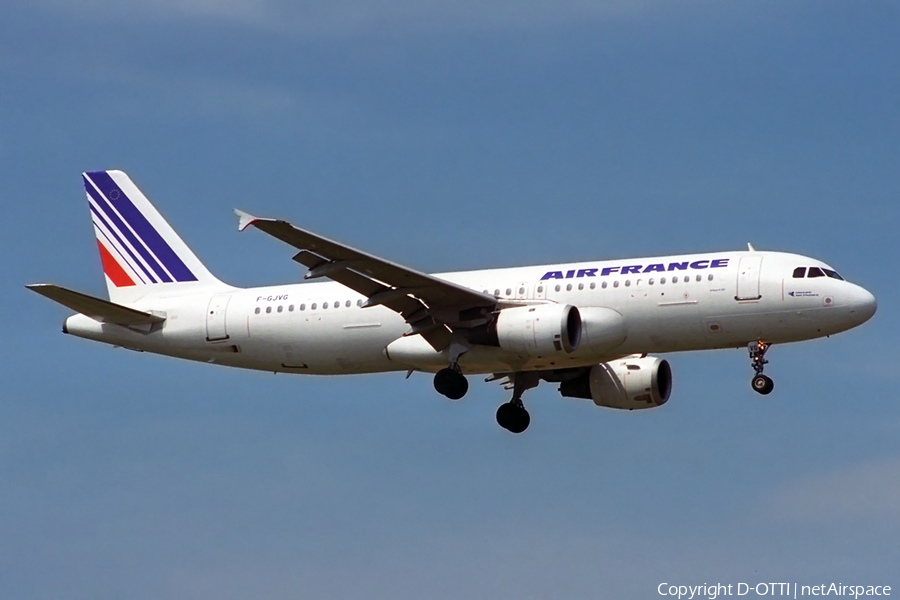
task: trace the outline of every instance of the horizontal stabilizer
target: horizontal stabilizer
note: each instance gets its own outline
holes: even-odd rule
[[[102,323],[110,323],[128,326],[148,325],[164,321],[164,317],[140,311],[51,284],[32,284],[25,287],[58,303]]]

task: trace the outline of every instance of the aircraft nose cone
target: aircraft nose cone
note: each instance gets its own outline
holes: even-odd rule
[[[850,311],[854,316],[858,318],[858,322],[862,323],[869,320],[875,313],[877,309],[877,302],[874,296],[868,290],[856,285],[850,295]]]

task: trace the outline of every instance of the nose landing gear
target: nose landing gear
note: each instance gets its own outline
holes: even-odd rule
[[[768,364],[765,355],[771,344],[760,341],[749,343],[748,349],[753,369],[756,373],[751,382],[751,387],[759,394],[766,395],[772,392],[774,388],[774,383],[771,378],[763,374],[765,364]]]

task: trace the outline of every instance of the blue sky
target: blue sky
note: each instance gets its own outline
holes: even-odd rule
[[[900,9],[890,2],[455,2],[282,2],[183,0],[141,3],[12,0],[0,8],[0,151],[5,382],[0,397],[0,582],[9,598],[650,598],[659,584],[778,581],[900,585],[900,410],[896,388],[898,191],[900,187]],[[672,355],[674,397],[661,409],[625,414],[562,398],[547,383],[525,395],[533,426],[521,437],[500,431],[492,415],[508,393],[473,376],[467,399],[455,404],[435,395],[428,376],[299,377],[243,372],[118,350],[59,334],[65,310],[25,290],[24,283],[50,281],[100,295],[105,289],[78,173],[103,168],[126,169],[214,273],[235,286],[297,281],[302,275],[284,247],[260,234],[238,234],[232,208],[283,218],[412,267],[433,271],[741,248],[788,250],[821,258],[877,295],[880,310],[868,325],[830,339],[773,348],[769,355],[776,391],[764,400],[751,391],[745,351]]]

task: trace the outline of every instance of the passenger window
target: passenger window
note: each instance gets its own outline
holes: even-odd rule
[[[793,278],[804,278],[805,276],[806,271],[806,267],[798,267],[794,269],[793,274]]]
[[[567,292],[572,290],[572,284],[568,284],[566,287]]]
[[[500,295],[500,291],[499,289],[495,289],[494,291],[494,295],[495,297],[499,297]]]
[[[351,305],[351,301],[349,300],[348,299],[345,303],[345,307],[350,307]]]
[[[614,288],[618,288],[619,286],[619,281],[617,280],[613,282],[613,286]]]
[[[602,282],[601,286],[603,289],[607,289],[608,285],[609,284],[605,281],[603,282]]]
[[[361,299],[360,298],[357,302],[357,306],[360,307],[362,307],[363,303],[363,300]]]
[[[311,308],[311,310],[316,310],[317,306],[317,304],[316,303],[312,303]]]
[[[306,306],[305,304],[301,304],[299,308],[300,311],[305,311]]]
[[[660,283],[661,285],[666,283],[666,279],[667,278],[663,277],[661,278],[660,279]]]
[[[283,312],[283,306],[279,305],[277,308],[277,312],[279,313]]]
[[[272,312],[272,308],[271,306],[267,306],[266,309],[266,313],[269,314]]]
[[[294,310],[294,305],[292,304],[288,306],[288,310],[289,312],[293,312]]]
[[[702,281],[702,277],[699,273],[695,278],[697,282],[698,282]]]
[[[648,281],[648,285],[653,285],[654,283],[654,279],[652,278],[651,277]]]
[[[524,287],[520,287],[518,293],[520,295],[524,295],[525,293],[525,289]]]
[[[560,292],[561,288],[560,285],[556,285],[555,287],[555,291],[558,292]]]
[[[590,285],[590,289],[593,290],[595,289],[596,285],[596,283],[595,282],[591,282]]]
[[[322,305],[323,310],[326,309],[328,309],[329,305],[329,303],[328,302],[324,302]]]
[[[629,280],[625,280],[625,287],[630,287],[631,283],[631,281]]]
[[[672,283],[678,283],[679,279],[678,280],[678,276],[673,276],[672,279]]]
[[[506,296],[511,296],[512,294],[512,290],[511,288],[507,288],[506,291]]]
[[[539,286],[537,289],[537,292],[538,294],[543,293],[544,290],[543,286]]]
[[[822,277],[825,276],[821,269],[817,267],[810,267],[808,271],[807,277],[810,278]]]
[[[709,282],[714,280],[714,276],[713,274],[709,274],[707,278]]]
[[[261,310],[260,311],[260,307],[256,307],[254,313],[256,314],[260,314]]]
[[[585,289],[584,288],[584,284],[583,283],[579,283],[578,285],[578,289],[581,290]]]
[[[340,307],[341,306],[341,302],[339,301],[337,301],[333,303],[333,306],[335,309]]]

